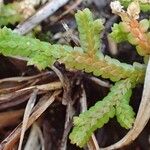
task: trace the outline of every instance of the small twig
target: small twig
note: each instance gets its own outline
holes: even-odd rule
[[[117,55],[118,51],[117,45],[115,41],[113,41],[113,40],[107,33],[107,37],[109,48],[109,50],[112,55]]]
[[[54,81],[56,82],[52,82],[45,84],[39,85],[35,85],[27,87],[20,89],[16,89],[16,91],[9,92],[9,91],[4,93],[4,90],[2,94],[2,90],[0,90],[0,94],[1,94],[0,98],[0,102],[4,101],[8,101],[5,99],[9,99],[13,98],[18,95],[19,97],[19,95],[31,90],[38,89],[40,94],[40,92],[52,91],[57,90],[58,90],[62,88],[62,83],[60,82]]]
[[[3,95],[5,96],[1,95],[0,98],[0,111],[4,110],[3,111],[9,108],[11,108],[18,105],[23,103],[27,101],[30,97],[30,95],[33,91],[34,90],[29,90],[27,91],[22,92],[18,93],[15,93],[15,92],[8,94]],[[37,93],[39,94],[43,93],[42,94],[48,93],[46,91],[44,92],[39,93],[41,92]]]
[[[5,88],[4,86],[3,88],[3,83],[2,86],[0,84],[0,95],[4,94],[8,94],[16,91],[22,89],[26,87],[31,86],[34,84],[34,81],[28,80],[30,81],[20,84],[18,83],[17,85],[13,84],[15,85],[11,87],[6,86],[9,85],[11,85],[11,82],[7,83]]]
[[[58,69],[53,65],[51,68],[56,74],[57,75],[59,79],[62,84],[63,88],[64,87],[66,86],[65,81],[65,77],[64,76],[59,69]]]
[[[65,35],[67,40],[68,36],[74,43],[76,46],[80,46],[80,42],[78,37],[73,34],[73,32],[68,26],[65,22],[62,22],[62,24],[64,28],[65,29],[67,34]]]
[[[29,90],[34,89],[43,90],[44,92],[44,90],[48,91],[61,89],[62,87],[62,86],[61,82],[53,82],[49,83],[41,85],[37,85],[24,88],[17,91],[15,92],[20,92],[25,91],[31,89]]]
[[[57,75],[58,76],[63,87],[64,91],[62,102],[62,104],[67,105],[68,103],[71,99],[69,98],[71,98],[70,95],[71,93],[70,88],[71,90],[71,85],[69,81],[69,80],[65,74],[61,74],[63,73],[53,65],[51,68]]]
[[[44,140],[43,134],[41,128],[40,130],[40,126],[39,126],[35,123],[32,125],[36,126],[39,137],[41,145],[41,150],[45,150],[44,143],[45,143]],[[29,150],[28,148],[27,150]]]
[[[93,133],[87,144],[89,149],[90,150],[100,150],[98,143],[94,134]]]
[[[80,99],[81,111],[82,113],[86,111],[87,109],[87,101],[86,94],[83,84],[81,85],[82,91],[81,98]]]
[[[37,86],[39,85],[29,87],[22,89],[12,92],[5,94],[1,94],[0,99],[0,110],[1,110],[15,106],[20,104],[28,100],[29,96],[33,91],[34,89],[38,89],[39,90],[38,95],[40,94],[44,94],[49,92],[51,91],[58,90],[62,88],[61,82],[53,82],[46,84]]]
[[[67,3],[68,2],[70,1],[68,0],[52,0],[43,7],[32,16],[24,22],[23,23],[18,25],[14,31],[22,35],[26,34],[27,33],[31,30],[37,25],[45,19],[51,15],[61,7]]]
[[[112,85],[108,82],[102,80],[98,78],[92,76],[88,78],[90,79],[96,83],[97,84],[104,87],[110,88],[111,86]]]
[[[60,146],[59,150],[66,150],[67,148],[67,138],[69,133],[72,126],[72,119],[75,113],[75,111],[73,107],[73,105],[76,99],[76,97],[72,98],[71,92],[72,94],[73,83],[77,85],[79,84],[81,79],[80,78],[77,80],[75,79],[77,79],[75,75],[73,79],[72,77],[72,81],[69,82],[68,77],[67,79],[67,75],[65,78],[66,78],[65,84],[67,84],[66,94],[65,95],[65,99],[67,99],[67,105],[66,112],[65,121],[64,130]],[[76,82],[76,83],[74,82],[75,80]],[[76,94],[75,96],[77,96]]]

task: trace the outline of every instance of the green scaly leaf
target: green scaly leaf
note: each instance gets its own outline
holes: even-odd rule
[[[150,11],[150,4],[148,3],[143,3],[140,1],[139,0],[140,4],[140,7],[141,11],[146,12]],[[134,1],[135,0],[119,0],[123,6],[127,8],[130,3]]]
[[[82,48],[77,47],[73,48],[69,46],[65,46],[56,44],[52,45],[46,42],[41,42],[40,40],[25,36],[18,35],[18,34],[5,27],[6,28],[0,29],[0,53],[1,53],[6,56],[15,57],[17,56],[25,58],[28,60],[28,64],[33,64],[39,68],[39,69],[43,69],[47,67],[51,67],[56,60],[65,63],[68,68],[83,70],[88,73],[90,72],[94,74],[96,76],[100,76],[100,75],[104,78],[108,78],[112,80],[113,81],[119,81],[120,79],[124,79],[129,77],[132,78],[133,82],[143,82],[145,73],[145,66],[138,63],[138,65],[132,65],[127,65],[129,64],[119,62],[119,61],[108,56],[104,56],[102,53],[99,57],[91,57],[82,50]]]
[[[16,22],[20,22],[23,18],[22,14],[17,12],[18,8],[18,7],[17,3],[9,3],[11,4],[3,5],[0,7],[0,26],[3,26],[9,24],[15,24]]]
[[[90,54],[93,55],[91,54],[96,54],[98,51],[100,47],[101,43],[100,37],[100,33],[103,29],[104,28],[103,25],[102,21],[99,19],[98,19],[94,21],[93,18],[91,11],[89,9],[85,9],[82,11],[79,10],[75,15],[76,20],[78,27],[79,35],[80,39],[80,43],[82,48],[85,52]]]
[[[16,33],[15,33],[9,29],[6,28],[0,29],[0,51],[3,55],[8,56],[12,56],[16,57],[17,56],[25,58],[28,60],[28,64],[33,64],[39,68],[39,69],[43,69],[52,65],[58,59],[56,58],[60,58],[63,56],[67,56],[67,53],[69,53],[68,48],[65,46],[57,45],[52,45],[46,42],[41,42],[40,40],[31,38],[31,37],[26,36],[22,36]],[[72,50],[71,46],[70,48],[69,46],[69,50]]]
[[[132,85],[129,79],[128,79],[117,82],[111,89],[110,92],[103,100],[98,102],[92,107],[87,111],[79,115],[79,117],[74,117],[74,127],[69,137],[70,138],[72,143],[78,145],[79,147],[83,147],[88,141],[93,132],[98,128],[100,128],[104,126],[109,120],[111,118],[115,116],[115,114],[116,114],[118,122],[124,127],[129,128],[132,126],[134,119],[135,118],[131,115],[135,112],[131,112],[131,114],[126,111],[124,112],[118,108],[116,106],[123,107],[123,111],[125,106],[129,110],[130,107],[128,103],[131,95],[131,91]],[[122,102],[122,100],[127,102],[126,103]],[[126,116],[124,116],[128,114],[130,115]],[[131,118],[132,116],[132,120]]]
[[[124,41],[128,41],[127,40],[128,33],[124,31],[121,24],[119,23],[120,24],[114,23],[114,24],[112,28],[112,32],[109,34],[112,39],[116,42],[119,43]]]

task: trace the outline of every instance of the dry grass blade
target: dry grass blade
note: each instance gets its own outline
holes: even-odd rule
[[[97,84],[104,87],[110,88],[111,87],[110,83],[107,82],[93,76],[88,78],[90,79]]]
[[[149,60],[146,72],[145,80],[144,84],[144,88],[141,102],[138,112],[133,128],[129,131],[125,137],[118,142],[108,147],[104,148],[101,149],[104,150],[112,150],[120,148],[127,145],[135,140],[142,131],[146,125],[150,118],[150,89],[149,91],[150,87],[150,58]]]
[[[32,84],[33,82],[34,81],[29,81],[25,83],[15,83],[11,82],[3,83],[0,85],[0,94],[8,94],[15,91],[22,89]],[[7,87],[7,86],[11,86],[12,87]],[[6,87],[3,87],[4,86]]]
[[[41,115],[54,101],[56,97],[57,96],[59,95],[61,91],[56,91],[49,97],[50,96],[46,96],[42,98],[41,98],[34,108],[33,112],[29,118],[28,121],[26,128],[27,130]],[[4,150],[8,150],[12,148],[17,141],[21,133],[21,131],[22,123],[20,123],[10,134],[6,139],[1,142],[0,147],[1,148]]]
[[[64,88],[65,86],[65,79],[63,75],[59,69],[58,69],[54,66],[50,67],[52,68],[55,73],[56,73],[59,78],[59,79],[61,82]]]
[[[57,90],[62,88],[62,84],[59,82],[52,82],[50,83],[41,85],[37,85],[24,88],[17,91],[12,92],[7,94],[1,94],[0,97],[0,110],[4,110],[4,109],[19,105],[20,104],[28,100],[30,96],[30,95],[34,89],[38,89],[39,91],[38,90],[38,95],[41,94],[48,93],[46,92]]]
[[[54,66],[52,66],[53,71],[55,72],[59,79],[63,87],[64,91],[63,95],[62,104],[66,105],[70,102],[68,101],[71,101],[71,94],[70,96],[71,90],[71,85],[69,80],[67,76],[64,74],[58,69]]]
[[[44,141],[41,129],[40,128],[37,123],[34,123],[32,126],[32,128],[30,132],[30,134],[28,138],[27,142],[24,148],[24,150],[41,150],[39,149],[44,150]],[[40,139],[40,143],[39,141]]]
[[[18,150],[21,150],[24,136],[25,134],[26,128],[28,121],[30,115],[35,104],[38,91],[39,90],[34,90],[33,93],[32,93],[30,98],[26,106],[23,119],[22,128],[20,139],[19,144]]]
[[[30,98],[30,94],[32,93],[32,89],[31,91],[27,90],[29,91],[25,91],[18,93],[14,93],[16,92],[11,93],[8,95],[8,99],[7,100],[7,96],[6,94],[2,96],[1,94],[0,98],[0,111],[3,111],[9,108],[11,108],[20,104],[26,101]]]
[[[59,82],[53,82],[45,84],[41,85],[39,85],[31,86],[17,91],[20,92],[25,91],[31,89],[29,90],[33,89],[37,89],[39,90],[46,91],[57,90],[62,88],[62,84]]]
[[[62,84],[59,82],[53,82],[49,83],[41,85],[37,85],[24,88],[13,92],[12,93],[0,95],[0,103],[4,101],[8,101],[8,99],[15,98],[16,98],[16,96],[21,94],[21,95],[25,92],[30,91],[36,89],[44,91],[50,91],[57,90],[62,88]]]
[[[48,71],[50,72],[46,72],[38,74],[33,76],[21,77],[14,77],[8,78],[0,79],[0,83],[7,82],[11,82],[9,81],[14,82],[22,82],[31,80],[35,79],[40,78],[43,76],[54,73],[52,72]]]
[[[49,78],[49,77],[56,78],[56,74],[55,76],[54,72],[45,72],[37,75],[25,77],[16,77],[1,79],[0,82],[0,94],[8,94],[10,93],[24,88],[27,87],[35,85],[39,83],[41,83]]]

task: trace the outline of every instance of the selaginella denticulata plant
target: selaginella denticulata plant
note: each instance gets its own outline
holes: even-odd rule
[[[131,65],[126,63],[122,63],[118,60],[105,55],[101,51],[101,42],[100,35],[104,28],[103,24],[101,19],[94,20],[91,12],[89,9],[85,9],[82,11],[78,11],[75,15],[79,33],[80,43],[81,47],[73,47],[65,45],[61,45],[57,44],[52,45],[46,42],[41,42],[40,40],[31,38],[26,36],[22,36],[5,27],[0,30],[0,53],[6,56],[15,57],[19,56],[27,59],[29,65],[33,65],[37,66],[40,70],[45,68],[50,67],[57,61],[65,64],[66,68],[80,70],[86,73],[93,73],[94,76],[100,76],[106,79],[110,79],[114,84],[111,88],[107,96],[100,100],[93,106],[83,113],[78,116],[74,117],[73,122],[74,126],[72,131],[69,137],[72,143],[82,147],[87,143],[90,137],[95,130],[104,126],[108,122],[110,118],[116,117],[119,124],[123,127],[127,129],[131,128],[134,122],[135,118],[135,114],[132,108],[129,103],[132,93],[132,89],[138,84],[143,83],[145,74],[146,67],[146,63],[142,64],[135,62]],[[150,21],[145,19],[139,21],[140,5],[138,1],[133,1],[130,3],[126,4],[127,10],[124,10],[122,6],[119,1],[115,1],[111,3],[112,12],[120,16],[122,21],[119,23],[113,25],[111,34],[109,35],[118,43],[123,41],[127,41],[136,47],[137,53],[145,58],[148,58],[150,53],[150,32],[148,32]]]

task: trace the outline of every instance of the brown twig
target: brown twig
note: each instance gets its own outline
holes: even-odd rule
[[[51,82],[46,84],[40,85],[36,85],[24,88],[25,89],[21,89],[15,92],[19,92],[24,91],[31,89],[29,90],[34,89],[38,89],[44,91],[44,90],[48,91],[61,89],[62,87],[62,86],[61,82]]]
[[[105,87],[110,88],[111,86],[112,85],[108,82],[102,80],[96,77],[92,76],[88,78],[97,84],[103,87]]]
[[[62,104],[67,105],[68,103],[71,99],[70,100],[71,96],[70,93],[71,95],[71,90],[70,92],[71,88],[71,85],[69,80],[67,76],[64,74],[57,68],[53,65],[51,68],[57,75],[59,78],[64,90],[62,102]]]

